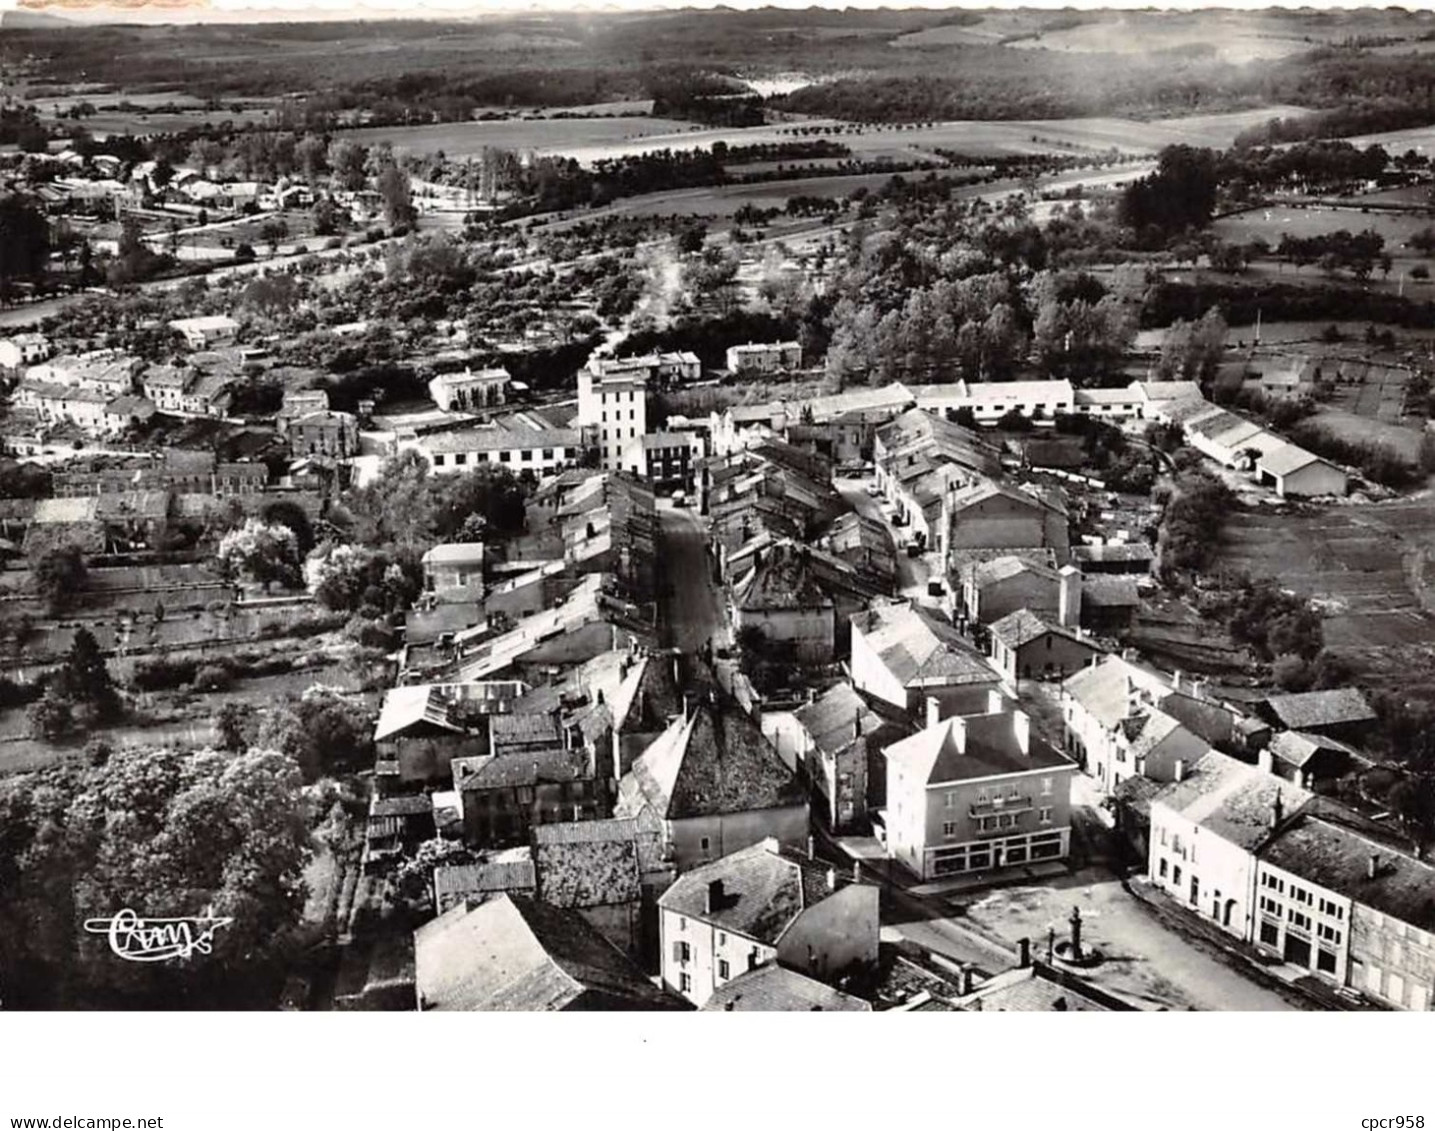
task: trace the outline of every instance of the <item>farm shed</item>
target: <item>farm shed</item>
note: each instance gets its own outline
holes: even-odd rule
[[[1257,467],[1262,482],[1272,486],[1281,497],[1311,497],[1327,495],[1343,496],[1348,489],[1347,474],[1338,467],[1295,445],[1287,445],[1264,454],[1258,462]]]

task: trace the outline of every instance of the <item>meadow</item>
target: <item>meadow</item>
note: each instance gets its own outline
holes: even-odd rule
[[[1284,235],[1299,238],[1330,234],[1343,229],[1352,232],[1372,229],[1384,237],[1387,251],[1393,254],[1410,253],[1408,242],[1415,233],[1431,226],[1431,219],[1426,216],[1385,212],[1366,212],[1357,207],[1337,207],[1322,205],[1312,205],[1308,207],[1283,206],[1253,210],[1218,220],[1212,226],[1212,231],[1227,242],[1246,243],[1260,238],[1274,248]]]

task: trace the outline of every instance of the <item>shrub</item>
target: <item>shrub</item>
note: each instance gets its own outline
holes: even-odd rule
[[[194,677],[192,685],[196,691],[205,692],[210,692],[222,690],[230,686],[233,680],[233,674],[227,665],[216,663],[212,663],[199,668]]]

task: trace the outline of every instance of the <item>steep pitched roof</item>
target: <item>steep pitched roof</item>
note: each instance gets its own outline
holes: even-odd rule
[[[1029,609],[1023,608],[1010,613],[989,625],[990,634],[1009,648],[1020,648],[1050,633],[1087,646],[1096,651],[1102,650],[1095,643],[1082,637],[1079,633]]]
[[[504,894],[473,907],[462,903],[415,931],[417,993],[421,1009],[484,1011],[639,1010],[681,1008],[650,981],[578,914],[523,897]]]
[[[703,703],[694,708],[687,718],[677,717],[634,763],[629,773],[620,781],[616,816],[635,816],[649,805],[658,816],[671,820],[793,806],[803,803],[803,790],[754,722],[733,705]]]
[[[1063,686],[1064,690],[1105,727],[1112,728],[1131,714],[1130,691],[1132,686],[1158,696],[1169,688],[1167,681],[1158,674],[1112,654],[1068,677]]]

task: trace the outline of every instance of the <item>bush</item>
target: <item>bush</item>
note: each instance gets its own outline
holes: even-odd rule
[[[68,736],[74,727],[74,716],[70,703],[48,692],[43,698],[33,704],[26,713],[32,734],[48,741],[56,741]]]
[[[195,659],[174,659],[161,656],[137,662],[129,681],[131,688],[142,691],[175,690],[194,682],[198,673],[199,661]]]
[[[233,673],[227,665],[218,663],[212,663],[199,668],[193,679],[192,685],[194,690],[202,692],[211,692],[223,690],[233,682]]]
[[[43,695],[43,689],[39,684],[19,682],[8,676],[0,676],[0,710],[24,706],[36,701]]]

